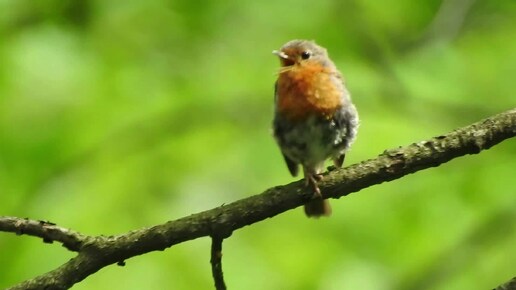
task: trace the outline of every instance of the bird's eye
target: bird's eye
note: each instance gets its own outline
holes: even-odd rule
[[[311,56],[311,52],[309,51],[303,51],[301,54],[301,58],[305,60],[310,58]]]

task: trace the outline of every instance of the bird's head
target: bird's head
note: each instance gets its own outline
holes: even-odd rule
[[[316,44],[315,42],[306,40],[292,40],[283,45],[279,50],[274,50],[273,53],[279,57],[282,68],[281,68],[280,72],[287,71],[296,66],[300,66],[317,64],[325,67],[328,66],[333,65],[329,59],[326,49]]]

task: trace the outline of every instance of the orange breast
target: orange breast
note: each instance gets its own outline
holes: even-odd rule
[[[327,118],[331,118],[335,112],[342,104],[343,87],[336,77],[334,76],[322,66],[308,66],[297,66],[288,71],[281,73],[278,78],[277,91],[277,111],[293,121],[298,121],[303,119],[310,115],[316,114]]]

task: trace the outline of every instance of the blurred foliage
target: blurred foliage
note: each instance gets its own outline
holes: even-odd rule
[[[170,220],[262,192],[265,188],[293,181],[270,134],[274,78],[279,62],[270,52],[292,38],[314,39],[327,49],[345,76],[361,116],[360,133],[347,160],[348,164],[371,158],[387,149],[435,136],[515,106],[514,81],[516,74],[516,4],[515,0],[481,1],[467,0],[324,1],[177,1],[5,0],[0,2],[0,214],[48,220],[87,234],[116,234]],[[224,271],[230,289],[488,289],[516,275],[516,190],[514,185],[516,142],[510,140],[480,155],[464,157],[442,166],[374,187],[333,202],[334,214],[330,219],[310,220],[299,209],[238,231],[224,244]],[[212,289],[208,239],[204,238],[128,260],[125,267],[110,266],[76,285],[73,289]],[[51,270],[74,256],[58,245],[43,244],[39,239],[0,232],[0,289]]]

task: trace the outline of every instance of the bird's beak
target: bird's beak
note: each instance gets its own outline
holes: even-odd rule
[[[283,59],[284,59],[288,60],[289,58],[289,56],[285,53],[282,51],[281,51],[276,50],[272,51],[272,53]]]

